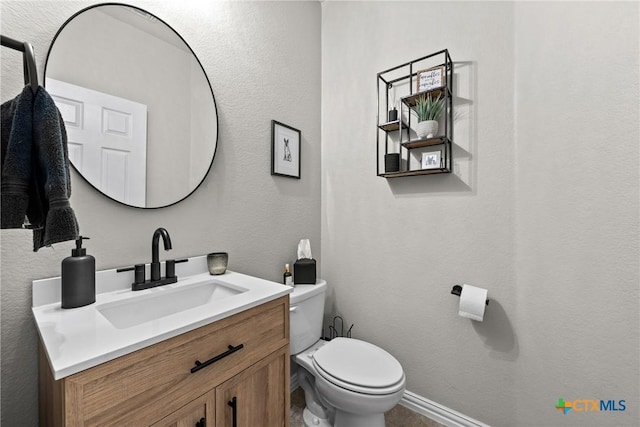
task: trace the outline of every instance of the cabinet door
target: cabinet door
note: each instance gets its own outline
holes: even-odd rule
[[[216,427],[246,427],[267,426],[272,427],[289,426],[290,409],[289,382],[289,346],[285,346],[216,388]]]
[[[214,427],[214,393],[213,391],[194,400],[168,416],[149,427]]]

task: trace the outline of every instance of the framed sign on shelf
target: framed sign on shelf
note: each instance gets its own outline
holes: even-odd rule
[[[416,76],[417,92],[421,92],[445,86],[445,78],[446,78],[444,66],[436,66],[423,70],[417,71]]]

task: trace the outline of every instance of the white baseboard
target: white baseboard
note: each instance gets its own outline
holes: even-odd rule
[[[399,404],[410,410],[449,427],[490,427],[490,426],[428,399],[409,391],[405,391],[404,395]],[[291,392],[295,391],[299,386],[297,372],[291,375],[290,388]]]
[[[449,427],[489,427],[487,424],[483,423],[451,409],[409,391],[405,391],[404,395],[400,402],[401,405],[415,412]]]

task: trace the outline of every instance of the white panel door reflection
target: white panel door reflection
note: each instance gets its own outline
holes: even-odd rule
[[[69,158],[78,171],[95,187],[112,198],[133,206],[146,206],[147,106],[143,104],[53,79],[46,78],[46,87],[62,114],[68,137]]]

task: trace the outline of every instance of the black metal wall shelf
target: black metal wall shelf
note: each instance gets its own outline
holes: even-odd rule
[[[447,48],[434,53],[386,70],[377,74],[377,101],[378,105],[377,116],[377,175],[386,178],[452,173],[453,108],[453,64]],[[418,138],[411,128],[412,115],[417,99],[425,94],[435,98],[441,97],[445,105],[441,116],[438,135],[430,138]],[[440,146],[441,166],[421,169],[412,169],[411,150]],[[442,70],[440,86],[418,91],[417,79],[422,72],[434,69]],[[386,155],[399,156],[399,171],[386,171],[382,160]],[[397,120],[380,123],[385,120],[391,107],[399,108]],[[396,91],[405,93],[399,97],[398,106],[395,102]]]
[[[412,170],[401,172],[397,172],[383,173],[378,176],[386,178],[394,178],[410,176],[428,175],[446,173],[452,172],[446,168],[438,168],[436,169],[428,169]]]
[[[397,131],[400,129],[400,121],[398,120],[394,120],[396,121],[393,121],[381,124],[377,127],[382,130],[386,132],[390,132]],[[407,129],[408,125],[404,122],[403,123],[402,122],[403,128]]]
[[[433,89],[412,94],[401,98],[402,103],[410,107],[415,107],[416,101],[420,96],[426,95],[430,95],[436,98],[439,96],[443,97],[443,98],[447,96],[451,96],[451,90],[446,87],[441,87]]]
[[[441,136],[436,137],[424,139],[416,139],[400,143],[404,148],[411,149],[431,146],[438,145],[446,144],[451,142],[447,137]]]

